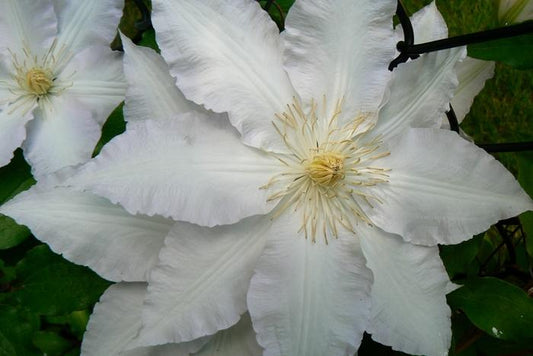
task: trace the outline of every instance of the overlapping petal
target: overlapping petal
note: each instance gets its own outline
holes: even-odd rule
[[[0,111],[0,167],[8,164],[12,158],[16,148],[20,147],[26,136],[26,130],[25,126],[27,122],[33,119],[32,111],[32,107],[27,108],[23,107],[16,108],[5,105]],[[36,105],[33,102],[33,107]]]
[[[363,2],[350,0],[306,1],[297,0],[291,8],[286,19],[286,29],[283,35],[286,50],[284,63],[293,84],[306,103],[312,99],[320,101],[325,94],[328,105],[326,117],[331,115],[338,100],[344,100],[343,113],[339,118],[341,126],[361,113],[375,113],[381,101],[390,76],[387,66],[394,56],[395,46],[391,22],[396,6],[394,1],[367,1]]]
[[[167,120],[172,118],[178,114],[192,111],[199,110],[198,106],[187,100],[175,85],[175,79],[170,76],[168,66],[162,57],[153,50],[145,47],[135,46],[127,37],[122,35],[121,37],[125,53],[124,58],[124,71],[128,85],[124,110],[125,119],[130,122],[150,119],[159,120]]]
[[[435,1],[432,1],[431,3],[412,15],[410,19],[413,27],[414,35],[414,40],[416,44],[426,42],[442,39],[448,37],[448,29],[444,19],[438,10]],[[401,29],[400,25],[397,29]]]
[[[62,71],[57,80],[65,84],[66,88],[61,94],[66,100],[75,102],[80,111],[85,110],[91,112],[91,118],[101,125],[105,122],[109,115],[124,98],[126,87],[123,71],[122,58],[120,53],[111,51],[107,46],[92,46],[81,51],[73,57]]]
[[[5,48],[9,48],[16,53],[21,49],[25,46],[28,46],[30,50],[35,50],[50,46],[57,32],[57,20],[51,0],[43,0],[39,1],[29,0],[5,0],[0,3],[0,43],[0,49]]]
[[[443,114],[448,110],[450,102],[458,82],[455,71],[459,61],[466,55],[464,48],[439,51],[425,55],[415,61],[402,64],[395,69],[395,76],[391,84],[389,100],[380,112],[376,126],[372,132],[374,136],[381,136],[386,139],[401,133],[411,127],[440,127]]]
[[[0,207],[0,212],[13,218],[19,223],[28,226],[36,237],[45,242],[55,251],[74,263],[88,266],[106,279],[114,281],[146,281],[150,269],[156,264],[159,251],[163,246],[164,240],[174,223],[173,221],[158,217],[137,216],[127,213],[122,207],[112,204],[107,200],[86,192],[79,192],[66,188],[56,188],[36,186],[20,194]]]
[[[450,309],[446,303],[445,295],[448,290],[449,280],[445,269],[440,259],[438,248],[419,246],[404,242],[400,236],[386,233],[379,229],[360,224],[357,228],[363,252],[374,278],[371,294],[372,304],[370,322],[366,330],[374,340],[406,353],[418,355],[439,356],[446,355],[450,346],[451,332]]]
[[[109,45],[115,36],[118,24],[122,14],[122,10],[124,6],[124,0],[100,0],[96,1],[76,0],[52,0],[55,10],[58,15],[58,48],[65,46],[68,50],[74,53],[83,48],[95,45]]]
[[[252,146],[271,150],[284,151],[285,147],[272,125],[274,114],[285,111],[295,94],[287,76],[282,67],[282,45],[277,27],[256,1],[246,0],[199,1],[193,0],[155,0],[153,4],[152,19],[163,56],[169,64],[171,74],[177,78],[178,86],[188,98],[217,112],[228,112],[232,123],[242,135],[243,142]]]
[[[135,342],[139,330],[141,326],[141,313],[143,300],[146,292],[146,283],[119,283],[109,287],[96,305],[89,321],[81,348],[81,356],[189,356],[190,352],[197,352],[209,339],[204,338],[187,343],[179,344],[171,344],[149,347],[131,349]]]
[[[383,202],[375,205],[373,209],[364,206],[369,217],[377,226],[388,232],[401,235],[406,241],[426,245],[459,243],[485,230],[496,221],[514,216],[524,211],[533,209],[533,202],[521,188],[512,174],[491,156],[481,149],[461,138],[454,132],[435,129],[410,129],[404,134],[388,142],[392,154],[377,161],[380,166],[389,169],[389,183],[380,184],[374,187],[373,194]]]
[[[32,167],[32,172],[37,178],[55,171],[63,167],[80,163],[89,159],[100,136],[100,126],[91,116],[89,111],[80,110],[77,102],[63,97],[53,97],[47,105],[41,105],[33,111],[35,118],[27,126],[27,138],[23,144],[24,155]]]
[[[188,341],[225,329],[236,323],[246,310],[246,294],[254,267],[264,247],[267,231],[271,223],[269,216],[259,216],[245,219],[234,225],[211,228],[201,227],[186,223],[177,223],[168,236],[160,255],[160,262],[151,274],[143,315],[143,327],[140,334],[140,342],[144,345],[149,345]]]
[[[494,76],[495,63],[491,61],[484,61],[468,57],[466,57],[457,67],[457,73],[459,84],[455,92],[451,103],[459,123],[461,123],[464,118],[469,111],[475,97],[483,88],[486,81]]]
[[[332,239],[327,246],[322,239],[316,243],[312,243],[297,232],[299,215],[287,214],[275,219],[264,251],[255,270],[248,294],[248,305],[259,344],[265,348],[264,356],[322,356],[353,355],[359,346],[369,317],[371,273],[365,266],[365,261],[357,241],[353,236],[342,236],[338,239]]]
[[[262,349],[257,343],[254,330],[253,329],[249,314],[245,313],[237,324],[228,329],[220,331],[212,337],[208,344],[199,351],[192,356],[262,356]]]
[[[106,145],[97,157],[80,168],[65,184],[92,191],[122,205],[131,213],[157,214],[206,226],[233,223],[247,216],[266,213],[273,207],[266,201],[268,192],[258,188],[268,182],[279,163],[268,155],[243,145],[232,127],[221,120],[214,120],[209,116],[197,113],[178,117],[173,120],[140,122]]]

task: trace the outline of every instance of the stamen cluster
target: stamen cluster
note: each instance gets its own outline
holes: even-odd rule
[[[0,100],[0,104],[10,103],[12,111],[22,107],[29,110],[35,101],[44,103],[49,101],[49,96],[59,94],[73,84],[67,80],[60,81],[57,77],[71,57],[64,46],[59,48],[55,40],[49,49],[45,51],[43,55],[35,55],[24,43],[21,50],[17,52],[10,51],[12,66],[14,70],[11,81],[3,81],[2,84],[9,88],[11,95]]]
[[[299,232],[303,231],[306,237],[316,243],[316,237],[320,232],[327,244],[329,237],[337,238],[341,227],[355,234],[354,227],[361,222],[372,224],[361,207],[364,203],[371,208],[374,202],[380,202],[378,198],[373,196],[370,188],[378,184],[387,182],[389,170],[374,165],[375,161],[390,154],[382,148],[380,138],[370,139],[365,135],[373,127],[371,115],[358,115],[340,128],[338,123],[342,110],[342,100],[338,100],[331,115],[326,114],[326,100],[324,96],[319,115],[319,106],[314,100],[310,103],[308,111],[304,111],[299,100],[295,98],[284,113],[277,115],[273,123],[276,130],[283,140],[290,154],[273,154],[286,168],[275,176],[262,188],[274,191],[267,200],[279,202],[273,216],[277,217],[291,207],[303,217]]]

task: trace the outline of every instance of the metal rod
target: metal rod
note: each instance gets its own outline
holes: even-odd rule
[[[477,43],[512,37],[529,33],[533,33],[533,21],[528,21],[522,23],[495,29],[472,33],[419,44],[413,45],[402,41],[397,44],[397,49],[403,54],[410,56],[456,47]]]

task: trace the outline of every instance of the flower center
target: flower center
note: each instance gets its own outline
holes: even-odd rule
[[[332,152],[328,152],[315,155],[310,163],[306,167],[306,171],[308,175],[315,183],[324,187],[332,187],[340,180],[344,179],[345,175],[344,170],[344,163],[345,157],[340,154]]]
[[[38,96],[44,95],[48,93],[53,84],[53,80],[52,76],[50,72],[38,67],[34,67],[29,70],[26,74],[26,84],[29,91],[34,94]]]
[[[9,103],[14,110],[22,107],[25,112],[32,109],[35,102],[39,103],[41,107],[45,106],[50,108],[50,98],[59,94],[72,85],[71,78],[75,75],[75,71],[69,75],[63,72],[72,55],[65,46],[58,47],[57,40],[54,40],[50,47],[46,49],[39,49],[32,51],[28,45],[23,42],[21,50],[16,51],[8,50],[11,56],[11,62],[13,71],[10,73],[13,80],[5,81],[0,83],[5,85],[9,90],[9,95],[0,98],[0,106]]]
[[[369,115],[358,115],[343,125],[338,124],[343,100],[339,100],[332,114],[326,115],[326,98],[321,105],[311,102],[307,111],[302,108],[300,102],[295,98],[284,113],[276,115],[276,119],[273,123],[289,152],[285,154],[273,154],[284,166],[281,172],[273,176],[268,183],[260,188],[272,190],[272,194],[268,197],[268,201],[279,201],[272,218],[277,217],[292,207],[295,213],[301,214],[302,222],[298,231],[302,232],[314,242],[319,233],[327,244],[329,237],[338,237],[340,227],[355,234],[354,226],[361,222],[371,224],[363,210],[373,207],[373,202],[382,203],[372,192],[372,187],[388,182],[388,169],[379,166],[379,159],[390,154],[382,146],[380,139],[367,137],[374,125]]]

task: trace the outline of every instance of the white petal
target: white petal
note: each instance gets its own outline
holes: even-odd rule
[[[214,333],[235,324],[246,310],[246,294],[254,267],[263,249],[265,241],[265,234],[271,223],[268,216],[246,218],[237,224],[208,228],[185,223],[177,223],[165,241],[165,245],[160,254],[160,262],[150,275],[148,292],[143,313],[143,326],[139,339],[143,345],[149,345],[187,341]]]
[[[387,68],[395,53],[395,46],[392,28],[392,19],[396,6],[396,1],[373,1],[333,0],[322,1],[318,0],[304,1],[297,0],[291,8],[286,20],[284,38],[286,47],[285,66],[295,87],[306,103],[311,99],[321,100],[325,94],[328,104],[328,112],[332,112],[337,101],[343,98],[344,102],[343,112],[339,118],[342,125],[361,113],[376,112],[381,101],[388,81],[391,75]]]
[[[13,153],[22,143],[26,137],[26,130],[25,126],[27,122],[33,119],[32,108],[21,110],[14,110],[13,106],[5,105],[0,111],[0,167],[7,165],[13,157]]]
[[[124,6],[124,0],[100,0],[96,1],[76,0],[52,0],[55,10],[58,15],[58,35],[59,47],[66,46],[73,54],[83,48],[94,45],[109,45],[117,33],[117,27],[122,14],[122,10]]]
[[[451,339],[450,309],[447,305],[445,295],[450,282],[439,256],[438,248],[412,245],[403,241],[400,236],[385,233],[377,228],[371,228],[360,224],[358,228],[361,244],[368,266],[372,271],[374,278],[371,295],[372,303],[370,324],[367,329],[374,340],[406,353],[418,355],[439,356],[447,355]]]
[[[459,123],[461,123],[464,118],[469,111],[475,96],[483,89],[486,80],[492,78],[494,74],[495,62],[489,61],[484,61],[467,57],[457,65],[457,72],[459,83],[451,103]]]
[[[109,287],[96,305],[87,326],[81,348],[81,356],[187,356],[204,345],[207,339],[194,340],[194,342],[177,345],[163,345],[155,347],[126,350],[133,344],[141,326],[141,316],[142,304],[146,291],[146,283],[119,283]]]
[[[492,224],[533,208],[533,202],[521,188],[514,177],[502,165],[486,152],[450,131],[434,129],[411,129],[401,136],[390,142],[391,155],[375,162],[381,166],[389,169],[390,183],[377,184],[371,193],[381,200],[383,204],[375,204],[374,208],[366,211],[371,220],[378,226],[388,232],[402,235],[405,240],[418,244],[430,245],[441,244],[455,244],[485,230]]]
[[[23,148],[25,157],[32,167],[32,173],[38,178],[64,167],[77,164],[90,159],[93,150],[100,137],[100,126],[91,118],[91,113],[80,108],[80,103],[74,100],[63,97],[52,97],[49,102],[41,104],[33,111],[35,118],[27,126],[27,138],[23,144]]]
[[[0,48],[7,47],[13,51],[17,52],[24,47],[28,46],[30,51],[50,46],[57,32],[57,22],[53,7],[50,0],[4,0],[0,2]]]
[[[274,221],[266,246],[253,276],[248,295],[248,305],[259,344],[265,348],[264,356],[284,355],[299,356],[335,356],[339,355],[352,356],[358,348],[368,321],[370,304],[369,294],[372,277],[370,271],[366,267],[357,239],[353,235],[332,239],[327,246],[321,239],[316,244],[297,233],[299,222],[294,221],[296,213],[292,217],[283,216]]]
[[[444,19],[438,10],[435,0],[423,8],[412,15],[411,20],[414,33],[414,39],[416,44],[443,39],[448,37],[448,31],[446,23]]]
[[[84,166],[67,183],[83,189],[88,189],[124,206],[131,213],[157,214],[206,226],[233,223],[247,216],[266,213],[273,207],[266,202],[268,192],[259,188],[269,180],[277,163],[269,156],[242,144],[231,126],[207,116],[197,115],[183,115],[173,120],[139,122],[105,146],[100,155]]]
[[[283,112],[295,94],[285,72],[282,67],[282,47],[277,27],[255,1],[247,0],[198,1],[194,0],[154,0],[152,19],[163,56],[169,64],[171,74],[177,78],[178,86],[188,98],[217,112],[229,112],[231,122],[242,135],[243,142],[255,147],[282,151],[286,149],[281,139],[272,126],[275,113]]]
[[[455,71],[458,61],[464,57],[465,53],[464,47],[430,53],[410,62],[402,64],[395,69],[395,75],[391,85],[389,100],[379,113],[379,118],[373,132],[374,136],[382,135],[385,139],[398,134],[411,127],[440,127],[443,113],[448,110],[450,101],[457,86],[457,79]]]
[[[193,111],[200,110],[200,107],[186,100],[185,98],[175,85],[175,79],[170,76],[168,66],[164,61],[162,57],[153,50],[149,48],[137,46],[132,43],[130,39],[123,35],[121,35],[124,52],[124,70],[128,84],[124,112],[126,121],[135,121],[151,119],[158,120],[166,120],[172,118],[178,114]]]
[[[126,84],[123,72],[122,56],[120,53],[111,51],[108,47],[102,46],[92,46],[76,54],[58,76],[58,80],[67,83],[68,88],[61,95],[68,100],[74,100],[79,103],[80,107],[91,112],[92,118],[99,123],[103,124],[110,114],[121,101],[123,101],[126,89]]]
[[[145,281],[149,271],[156,263],[159,250],[163,247],[164,239],[173,225],[173,221],[158,217],[135,216],[128,213],[120,206],[114,205],[105,199],[86,192],[78,192],[65,188],[47,188],[38,186],[20,194],[0,207],[0,212],[13,218],[19,223],[28,226],[36,237],[49,245],[55,251],[74,263],[88,266],[106,279],[114,281]]]
[[[237,324],[228,329],[220,331],[216,334],[213,337],[208,344],[197,353],[193,356],[262,356],[262,349],[257,343],[254,330],[253,330],[249,314],[245,313]]]

